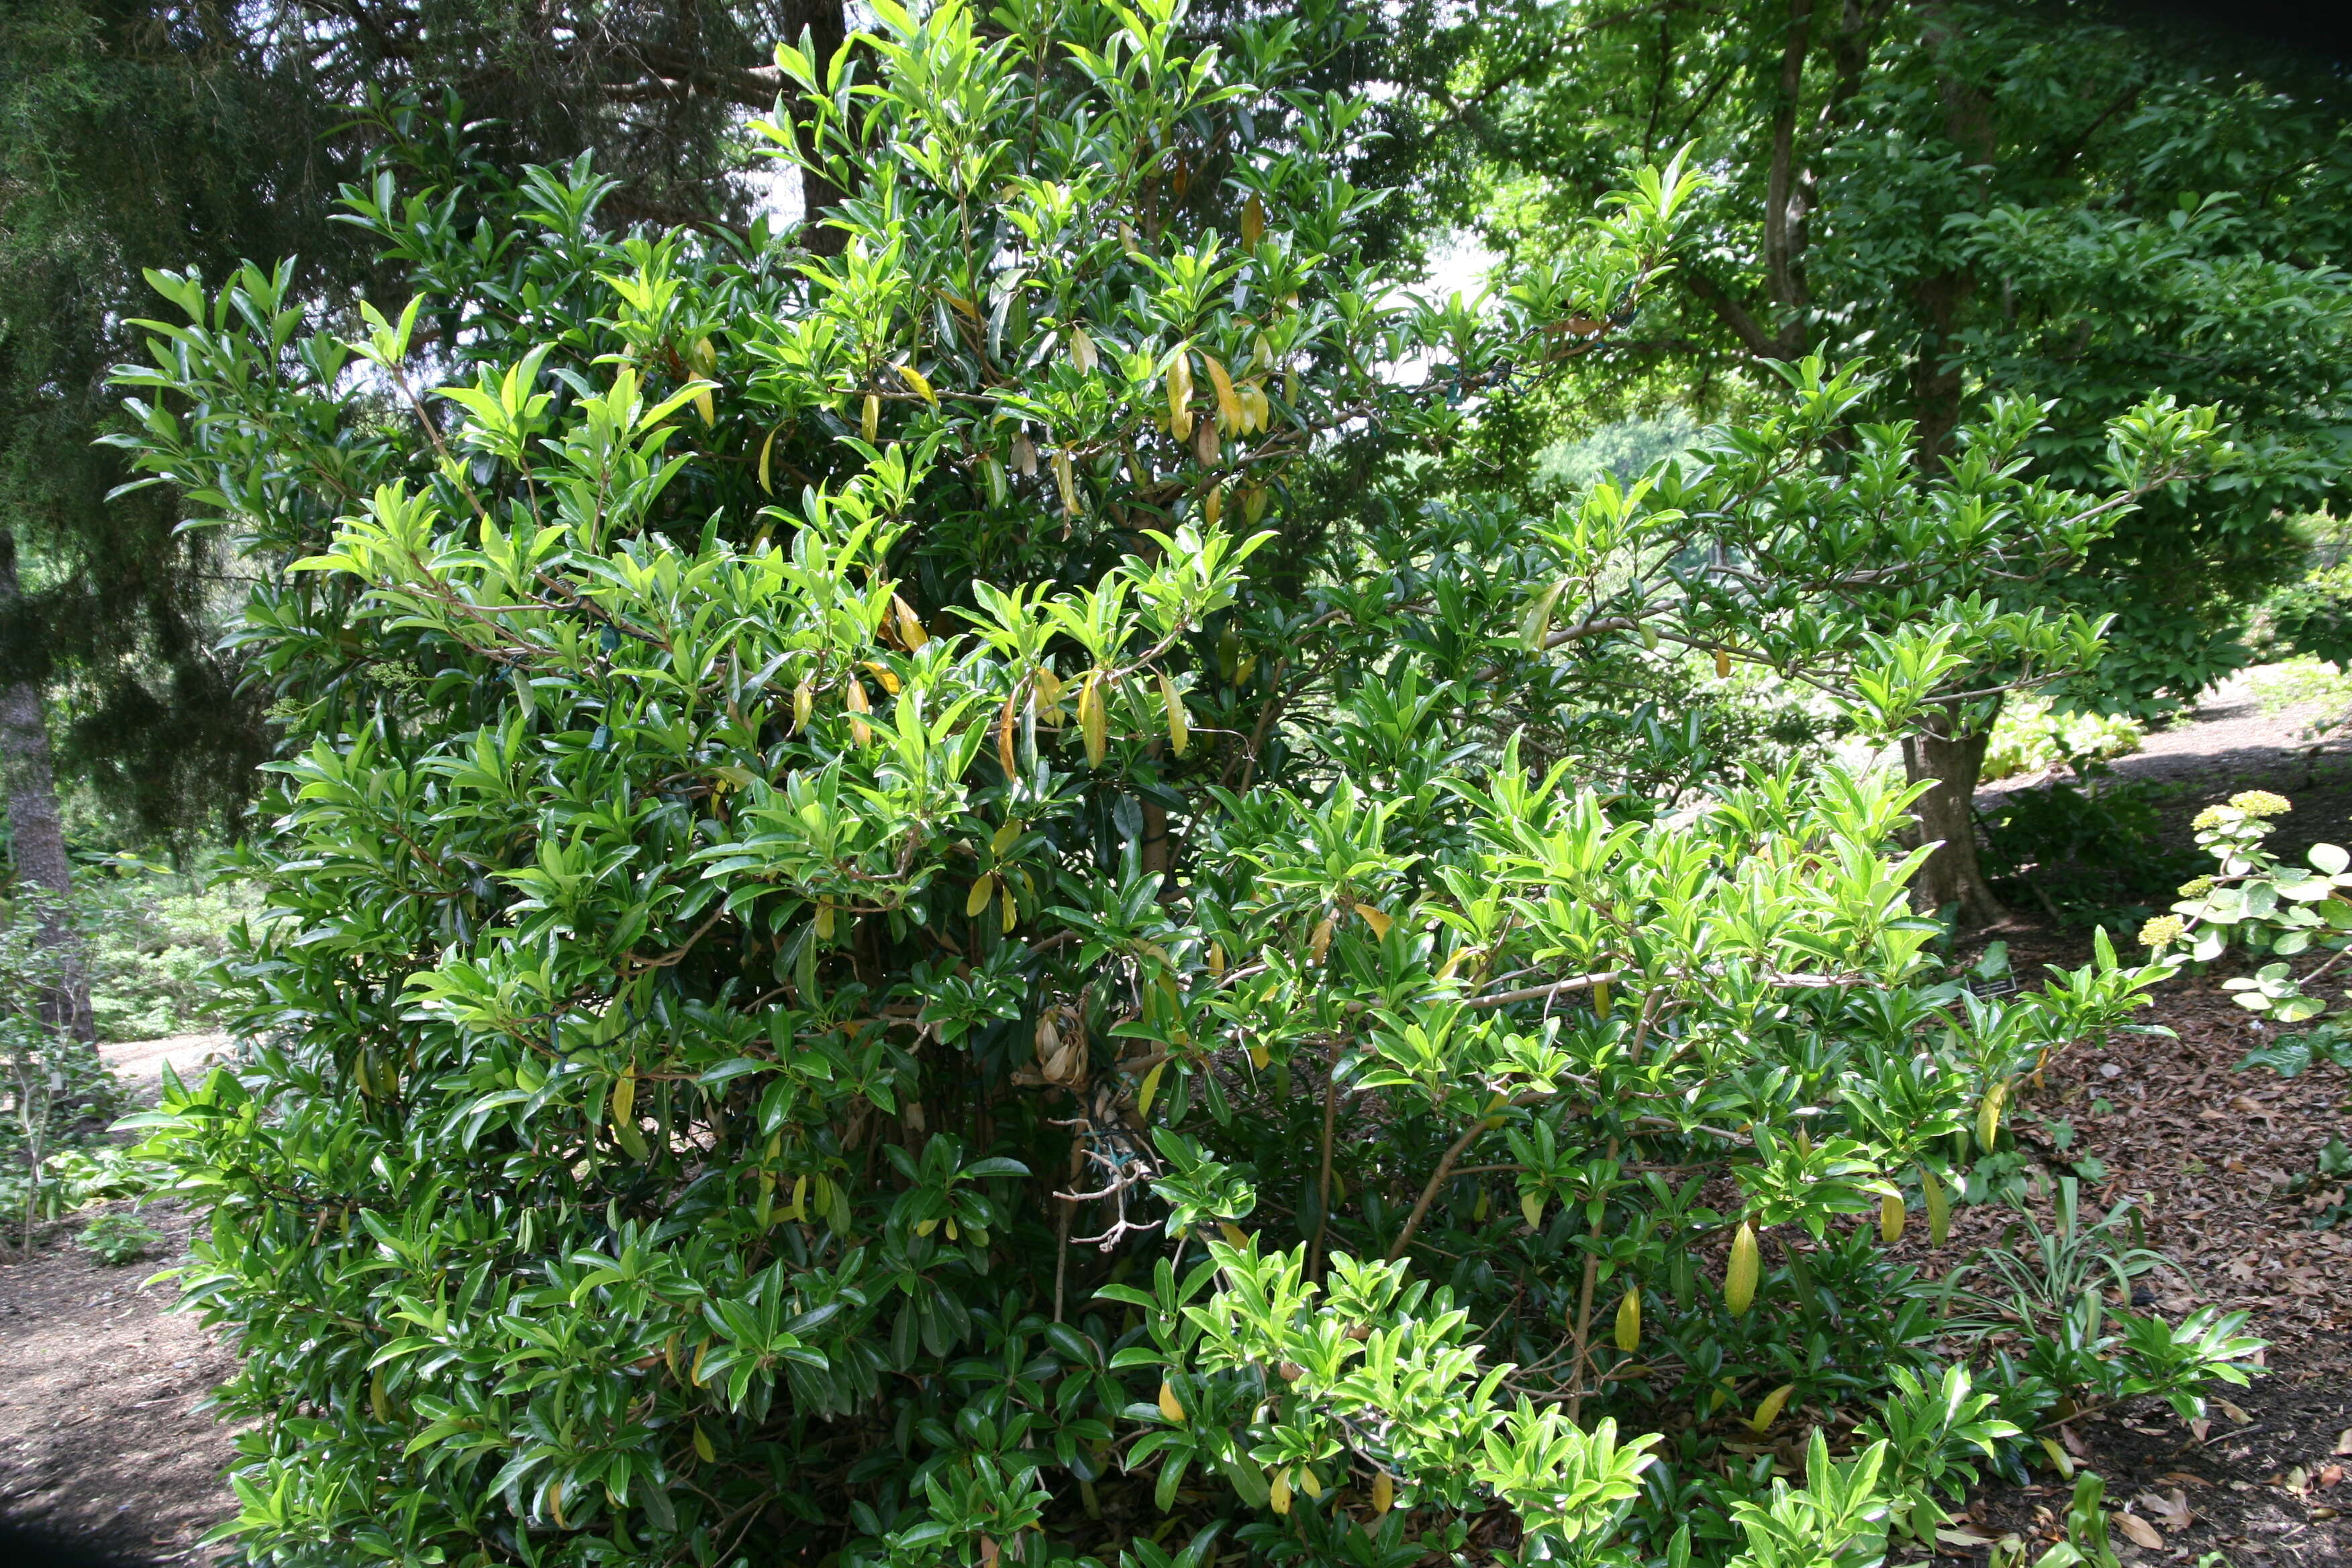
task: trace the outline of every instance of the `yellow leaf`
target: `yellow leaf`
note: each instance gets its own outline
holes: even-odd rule
[[[1614,1342],[1619,1351],[1631,1354],[1638,1348],[1642,1331],[1641,1296],[1638,1287],[1628,1289],[1621,1301],[1614,1324]]]
[[[1976,1135],[1979,1149],[1990,1153],[1999,1134],[2001,1116],[2008,1089],[2006,1081],[1994,1085],[1986,1094],[1980,1105],[1976,1124]]]
[[[1142,1080],[1138,1092],[1138,1120],[1148,1120],[1150,1110],[1167,1064],[1163,1061],[1150,1068]]]
[[[1331,941],[1334,926],[1333,920],[1325,917],[1314,929],[1310,936],[1309,951],[1310,962],[1319,963],[1327,952]]]
[[[2061,1445],[2052,1438],[2046,1436],[2040,1439],[2041,1444],[2053,1465],[2062,1478],[2071,1479],[2074,1474],[2074,1463]]]
[[[688,1381],[696,1387],[703,1384],[703,1366],[712,1342],[707,1336],[698,1345],[688,1373]]]
[[[1101,689],[1102,671],[1090,671],[1081,685],[1076,705],[1077,716],[1090,767],[1100,769],[1107,752],[1107,734],[1108,716]]]
[[[542,1494],[542,1503],[544,1510],[552,1520],[559,1529],[568,1528],[562,1510],[562,1482],[559,1479],[550,1480]]]
[[[1261,486],[1249,489],[1244,492],[1244,519],[1249,526],[1255,526],[1263,518],[1266,510],[1269,497],[1267,489]]]
[[[1202,421],[1193,431],[1193,449],[1196,459],[1204,467],[1213,467],[1218,461],[1221,449],[1218,423],[1213,419]]]
[[[808,1176],[803,1173],[795,1177],[792,1194],[791,1207],[788,1217],[797,1223],[806,1220],[805,1202],[808,1187]]]
[[[1612,1005],[1611,986],[1609,981],[1603,980],[1595,983],[1592,988],[1593,1005],[1598,1017],[1605,1019],[1610,1016]]]
[[[1239,431],[1243,419],[1243,410],[1230,376],[1225,368],[1216,358],[1204,353],[1202,358],[1209,374],[1218,409],[1218,417],[1226,429]]]
[[[1203,514],[1208,526],[1213,529],[1217,528],[1221,523],[1223,502],[1223,487],[1222,483],[1212,487],[1203,500]]]
[[[1118,229],[1124,251],[1131,258],[1140,258],[1142,254],[1137,237],[1129,224],[1122,220],[1118,223]]]
[[[1880,1214],[1880,1228],[1883,1240],[1890,1247],[1899,1241],[1905,1230],[1907,1209],[1903,1198],[1898,1194],[1888,1194],[1882,1196]]]
[[[1474,1207],[1473,1218],[1475,1223],[1483,1224],[1486,1218],[1490,1208],[1490,1192],[1481,1184]]]
[[[901,597],[894,593],[892,596],[892,609],[900,640],[909,651],[918,651],[927,644],[929,637],[918,616]]]
[[[816,936],[822,941],[830,941],[834,934],[835,923],[834,907],[829,903],[819,903],[814,921]]]
[[[715,1447],[698,1421],[693,1428],[693,1446],[698,1458],[706,1463],[715,1462]]]
[[[1751,1226],[1743,1221],[1736,1234],[1729,1255],[1725,1283],[1726,1303],[1734,1316],[1744,1315],[1751,1304],[1758,1282],[1760,1267],[1760,1254],[1756,1236]]]
[[[1001,858],[1007,853],[1018,839],[1024,826],[1018,819],[1009,819],[997,828],[992,836],[989,847],[992,855]]]
[[[794,730],[805,729],[813,711],[814,690],[811,679],[805,677],[796,685],[793,695]]]
[[[901,378],[925,403],[935,408],[939,405],[939,397],[929,381],[910,365],[901,365],[897,368]]]
[[[861,422],[861,431],[864,437],[869,444],[877,438],[880,412],[880,400],[877,395],[868,394],[864,397]]]
[[[1714,654],[1715,670],[1717,679],[1726,679],[1729,676],[1731,661],[1728,653],[1722,649],[1717,649]]]
[[[1225,956],[1221,943],[1213,942],[1209,946],[1206,957],[1206,963],[1212,977],[1221,979],[1226,968]]]
[[[1932,1173],[1922,1167],[1919,1171],[1924,1202],[1928,1220],[1930,1239],[1933,1244],[1939,1246],[1945,1242],[1949,1233],[1950,1213],[1948,1199],[1938,1180]]]
[[[1355,912],[1372,927],[1377,938],[1384,939],[1393,925],[1392,918],[1375,907],[1362,903],[1357,903],[1352,906]]]
[[[1190,406],[1192,390],[1189,349],[1180,349],[1171,363],[1167,374],[1167,392],[1171,436],[1180,442],[1191,436],[1192,427],[1192,416]]]
[[[688,355],[688,363],[698,374],[707,377],[714,373],[716,366],[716,348],[709,337],[706,335],[698,338],[690,345]]]
[[[369,1399],[371,1410],[378,1421],[386,1421],[390,1419],[390,1405],[384,1381],[384,1371],[379,1367],[372,1376],[369,1387]]]
[[[1015,710],[1013,700],[1009,697],[1003,707],[998,728],[998,756],[1004,773],[1009,776],[1017,773],[1013,739]]]
[[[625,1070],[615,1083],[612,1092],[610,1105],[612,1121],[616,1128],[632,1120],[635,1095],[635,1078],[633,1067]]]
[[[1186,709],[1171,676],[1163,670],[1158,673],[1158,679],[1167,712],[1167,724],[1171,750],[1178,758],[1184,756],[1189,742],[1189,725]]]
[[[694,405],[707,426],[715,426],[715,400],[711,391],[706,390],[697,394],[693,399]]]
[[[902,686],[897,675],[881,662],[869,660],[862,662],[862,667],[875,673],[878,682],[888,695],[897,696]]]
[[[1067,449],[1056,449],[1052,461],[1056,483],[1059,490],[1065,513],[1068,515],[1077,515],[1079,507],[1072,461]]]
[[[1219,1228],[1223,1239],[1231,1246],[1237,1248],[1244,1248],[1247,1244],[1247,1237],[1238,1226],[1229,1222],[1219,1222]]]
[[[1181,1424],[1186,1420],[1186,1414],[1171,1384],[1163,1379],[1158,1394],[1158,1407],[1164,1417],[1171,1423]]]
[[[1097,351],[1090,338],[1082,327],[1073,327],[1067,342],[1072,364],[1082,374],[1090,374],[1096,369],[1097,362]]]
[[[1767,1394],[1748,1423],[1754,1432],[1760,1434],[1768,1430],[1778,1417],[1793,1390],[1793,1384],[1784,1384]]]
[[[1251,248],[1255,247],[1264,233],[1265,219],[1264,205],[1259,195],[1253,192],[1243,210],[1240,221],[1240,231],[1244,247]]]
[[[999,894],[1001,929],[1003,933],[1011,933],[1017,922],[1017,908],[1009,885],[1000,880]]]
[[[996,879],[992,872],[983,875],[973,883],[967,899],[966,912],[968,918],[976,918],[988,905],[994,894]]]
[[[1530,1191],[1521,1194],[1520,1205],[1523,1215],[1531,1229],[1540,1229],[1546,1205],[1544,1194],[1538,1192]]]
[[[918,1237],[927,1237],[938,1228],[940,1221],[934,1216],[916,1222],[913,1228]]]
[[[1286,1515],[1290,1511],[1293,1500],[1292,1490],[1287,1479],[1287,1470],[1276,1472],[1269,1488],[1269,1504],[1277,1514]]]
[[[1322,1488],[1318,1476],[1311,1467],[1302,1466],[1297,1469],[1297,1487],[1311,1498],[1319,1499],[1322,1494]]]
[[[1384,1515],[1393,1505],[1395,1485],[1386,1471],[1376,1471],[1370,1489],[1370,1505],[1376,1516]]]
[[[1248,1048],[1248,1056],[1254,1068],[1264,1071],[1270,1064],[1270,1052],[1262,1046],[1253,1046]]]

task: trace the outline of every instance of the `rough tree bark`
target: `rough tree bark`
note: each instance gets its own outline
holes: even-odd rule
[[[1932,731],[1906,738],[1902,744],[1906,777],[1912,782],[1932,784],[1912,809],[1918,819],[1917,842],[1937,844],[1913,883],[1914,906],[1926,914],[1955,906],[1958,926],[1967,931],[1998,922],[2007,913],[1986,882],[1979,861],[1973,816],[1973,793],[1979,778],[1990,735],[1985,731],[1958,739],[1951,737],[1949,716],[1938,716]]]
[[[843,0],[787,0],[785,17],[786,38],[797,45],[805,27],[811,48],[811,58],[821,77],[843,46],[847,37]],[[802,179],[804,215],[803,243],[821,257],[839,254],[846,243],[845,234],[820,221],[824,210],[839,204],[846,194],[816,172],[804,169]],[[793,123],[804,153],[810,150],[801,117],[795,112]]]
[[[41,1005],[44,1017],[88,1044],[95,1038],[87,975],[68,912],[71,877],[54,777],[42,683],[36,679],[0,683],[0,779],[4,779],[14,861],[21,887],[37,892],[41,900],[38,938],[42,946],[60,949],[64,984]],[[20,596],[14,534],[0,529],[0,612],[14,605]]]

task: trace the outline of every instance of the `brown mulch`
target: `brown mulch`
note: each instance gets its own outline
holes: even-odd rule
[[[2052,1178],[2087,1154],[2105,1166],[2105,1181],[2084,1183],[2084,1210],[2129,1198],[2145,1217],[2147,1243],[2179,1261],[2187,1279],[2150,1275],[2157,1310],[2176,1317],[2204,1305],[2250,1313],[2248,1331],[2270,1342],[2266,1375],[2213,1403],[2209,1420],[2193,1427],[2155,1401],[2074,1424],[2084,1462],[2105,1479],[2109,1501],[2162,1545],[2114,1538],[2126,1561],[2196,1563],[2216,1552],[2234,1564],[2319,1564],[2352,1554],[2352,1221],[2326,1231],[2307,1227],[2325,1200],[2287,1190],[2334,1135],[2352,1142],[2352,1078],[2326,1065],[2290,1081],[2260,1066],[2240,1072],[2235,1064],[2275,1030],[2232,1004],[2220,984],[2241,966],[2228,960],[2202,975],[2182,975],[2158,988],[2137,1021],[2170,1027],[2176,1037],[2127,1034],[2065,1053],[2021,1100],[2014,1125]],[[2194,715],[2114,765],[2116,776],[2161,790],[2162,844],[2188,849],[2195,812],[2242,789],[2270,788],[2295,803],[2270,842],[2296,859],[2315,841],[2352,845],[2352,743],[2312,736],[2320,709],[2263,714],[2241,679],[2212,692]],[[1969,1503],[1969,1531],[2034,1543],[2053,1538],[2072,1487],[2053,1474],[2041,1486],[1989,1488]],[[2020,979],[2031,982],[2048,963],[2074,967],[2089,960],[2088,932],[2023,925],[2002,932]],[[1950,1267],[1992,1239],[2002,1215],[1982,1210],[1957,1217],[1952,1245],[1929,1266]],[[2075,1141],[2061,1154],[2036,1120],[2071,1124]]]
[[[2049,1065],[2042,1087],[2021,1095],[2014,1127],[2053,1177],[2087,1154],[2105,1164],[2106,1180],[2083,1184],[2085,1216],[2127,1197],[2145,1216],[2147,1243],[2179,1262],[2185,1279],[2159,1271],[2146,1278],[2157,1310],[2176,1318],[2204,1305],[2250,1313],[2248,1331],[2270,1342],[2266,1374],[2213,1402],[2207,1421],[2193,1427],[2150,1400],[2074,1425],[2080,1460],[2105,1479],[2110,1509],[2126,1509],[2164,1545],[2154,1549],[2116,1537],[2124,1559],[2194,1561],[2218,1551],[2233,1563],[2322,1563],[2352,1555],[2352,1484],[2344,1479],[2352,1451],[2352,1226],[2309,1230],[2310,1201],[2285,1190],[2335,1133],[2352,1141],[2352,1079],[2330,1066],[2286,1080],[2261,1066],[2238,1073],[2234,1065],[2261,1037],[2210,973],[2168,982],[2141,1019],[2172,1028],[2179,1037],[2120,1034],[2098,1047],[2078,1047]],[[1970,1503],[1975,1533],[2050,1537],[2072,1489],[2053,1475],[2042,1487],[1992,1487]],[[1990,1240],[2006,1213],[1985,1208],[1957,1220],[1948,1265]],[[2011,933],[2021,972],[2041,960],[2078,963],[2086,954],[2043,933]],[[2077,1137],[2061,1155],[2033,1119],[2068,1121]]]

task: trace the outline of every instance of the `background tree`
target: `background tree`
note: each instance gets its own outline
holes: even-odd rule
[[[170,490],[120,491],[131,472],[97,437],[120,422],[106,369],[136,347],[126,323],[147,308],[143,267],[163,266],[225,278],[247,257],[299,258],[289,289],[307,307],[336,308],[373,275],[375,241],[331,220],[331,195],[368,147],[398,136],[418,103],[457,95],[472,107],[468,156],[513,168],[594,148],[617,185],[615,209],[672,220],[740,221],[757,195],[743,180],[742,120],[777,95],[767,40],[807,28],[839,44],[840,7],[795,0],[649,5],[499,7],[430,0],[405,5],[236,6],[203,0],[30,0],[0,15],[0,762],[5,762],[14,864],[21,883],[44,894],[49,941],[69,942],[61,913],[72,878],[66,824],[77,808],[123,837],[187,846],[235,829],[268,744],[261,716],[267,692],[239,690],[237,667],[215,646],[257,563],[224,552],[216,536],[184,531]],[[88,989],[72,963],[51,1009],[89,1033]]]
[[[2352,149],[2335,79],[2282,57],[2086,5],[1816,4],[1814,0],[1719,0],[1719,4],[1487,8],[1429,37],[1420,87],[1428,129],[1454,134],[1459,217],[1507,252],[1540,250],[1623,167],[1694,143],[1696,162],[1724,175],[1678,254],[1672,292],[1591,361],[1586,390],[1604,409],[1626,392],[1711,408],[1756,386],[1760,364],[1864,355],[1886,367],[1877,416],[1906,420],[1930,472],[1969,412],[1997,394],[2052,401],[2052,426],[2034,444],[2036,469],[2066,485],[2090,484],[2105,456],[2107,421],[2154,392],[2222,408],[2240,457],[2202,483],[2156,498],[2042,595],[2116,621],[2105,658],[2067,693],[2093,705],[2150,714],[2183,700],[2245,657],[2233,640],[2247,601],[2294,566],[2290,519],[2343,498],[2352,300],[2341,271],[2352,201]],[[1983,741],[1966,728],[1914,742],[1906,755],[1938,820],[1965,821]],[[1980,920],[1996,908],[1958,839],[1922,873],[1923,895]]]

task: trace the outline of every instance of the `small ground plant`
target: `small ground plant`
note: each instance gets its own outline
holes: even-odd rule
[[[110,1213],[95,1216],[84,1225],[79,1240],[80,1246],[107,1264],[118,1267],[142,1258],[165,1242],[164,1235],[150,1223],[135,1215]]]
[[[146,1148],[209,1213],[184,1283],[244,1355],[223,1402],[248,1418],[232,1537],[255,1563],[881,1564],[1530,1562],[1857,1565],[1926,1531],[1977,1462],[2015,1464],[2068,1386],[2022,1363],[1963,1365],[1893,1238],[1947,1222],[1956,1160],[2004,1144],[2011,1085],[2053,1048],[2124,1023],[2169,966],[2096,960],[2005,1000],[1971,993],[1910,906],[1909,790],[1875,776],[1801,766],[1645,788],[1683,718],[1618,698],[1652,662],[1770,670],[1878,738],[1977,745],[2001,700],[2095,659],[2099,628],[2016,598],[2210,447],[2210,412],[2151,405],[2116,425],[2111,491],[2078,495],[2024,477],[2040,409],[1999,404],[1926,473],[1907,428],[1854,425],[1859,373],[1806,363],[1756,423],[1540,516],[1429,484],[1466,421],[1631,321],[1696,187],[1680,168],[1636,172],[1576,245],[1514,279],[1487,310],[1413,301],[1362,247],[1369,194],[1316,154],[1362,132],[1366,105],[1308,91],[1305,66],[1351,37],[1340,8],[1309,5],[1210,51],[1187,41],[1174,7],[878,8],[875,36],[831,62],[779,51],[795,120],[765,132],[847,192],[831,259],[770,236],[610,231],[586,162],[506,185],[468,163],[461,131],[412,116],[350,206],[405,288],[349,337],[307,321],[284,270],[163,277],[137,458],[287,573],[257,594],[239,637],[288,724],[273,833],[254,855],[270,914],[232,959],[228,1008],[252,1060],[167,1090]],[[2216,1326],[2136,1319],[2058,1343],[2192,1398],[2248,1350]]]

